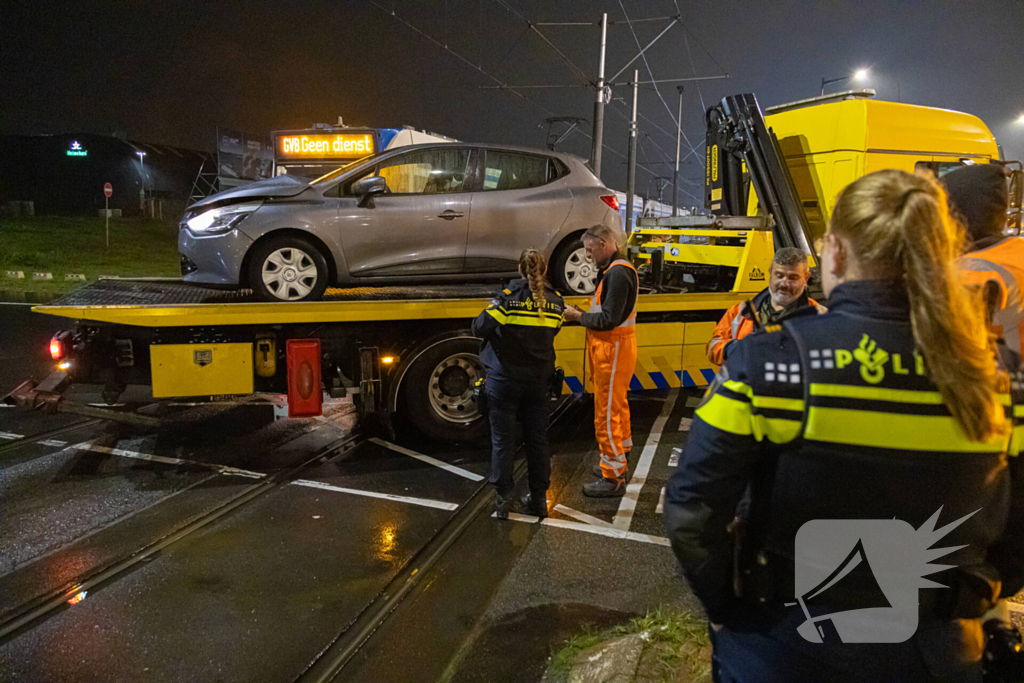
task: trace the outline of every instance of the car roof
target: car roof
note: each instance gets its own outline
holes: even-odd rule
[[[466,147],[490,149],[501,151],[520,152],[555,157],[565,162],[582,160],[575,155],[550,150],[541,148],[517,145],[483,143],[465,142],[459,141],[457,142],[433,143],[406,145],[389,150],[385,150],[377,155],[378,158],[395,154],[414,149],[418,150],[453,147]]]

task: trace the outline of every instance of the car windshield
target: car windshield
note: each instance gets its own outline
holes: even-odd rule
[[[333,180],[342,174],[353,167],[372,157],[374,155],[368,155],[364,157],[351,162],[320,177],[310,183],[313,187]]]

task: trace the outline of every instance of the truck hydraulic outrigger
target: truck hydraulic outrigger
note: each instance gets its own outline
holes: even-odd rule
[[[639,219],[640,228],[629,236],[630,255],[635,259],[650,260],[650,268],[645,270],[646,282],[653,291],[688,291],[678,274],[685,273],[688,282],[705,282],[721,288],[738,290],[745,277],[748,284],[763,279],[747,270],[748,262],[734,259],[736,252],[716,251],[717,247],[763,238],[766,231],[772,232],[773,242],[763,247],[769,250],[795,246],[810,255],[815,266],[812,270],[812,294],[817,277],[817,260],[808,220],[776,137],[768,127],[754,94],[741,94],[723,98],[719,104],[706,112],[705,208],[712,214],[707,216],[686,216]],[[750,185],[752,185],[767,215],[746,216]]]

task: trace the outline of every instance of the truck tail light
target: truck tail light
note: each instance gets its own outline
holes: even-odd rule
[[[289,417],[314,417],[322,414],[322,398],[320,348],[319,340],[308,339],[304,340],[288,340],[286,345],[288,400]]]
[[[616,211],[620,211],[620,205],[618,199],[615,195],[604,195],[599,198],[611,208]]]
[[[50,339],[49,347],[49,351],[53,360],[58,361],[64,357],[65,351],[63,342],[56,336]]]

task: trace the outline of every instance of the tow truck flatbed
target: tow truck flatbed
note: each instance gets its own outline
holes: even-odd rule
[[[467,323],[484,308],[500,287],[496,284],[341,288],[328,289],[322,301],[269,303],[257,300],[249,290],[229,291],[199,287],[176,280],[102,279],[78,289],[51,303],[32,307],[36,312],[84,321],[146,327],[186,327],[236,325],[275,325],[286,324],[466,319]],[[740,292],[643,295],[638,299],[638,313],[721,311],[745,297]],[[568,303],[585,306],[589,297],[566,297]]]

